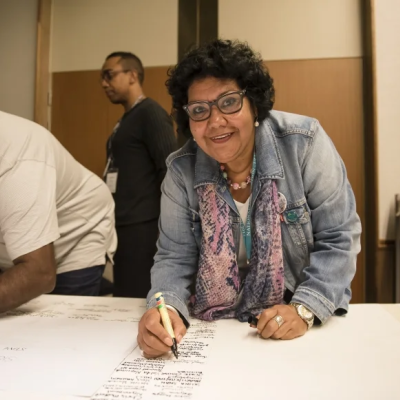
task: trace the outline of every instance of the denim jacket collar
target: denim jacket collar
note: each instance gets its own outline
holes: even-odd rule
[[[278,148],[275,136],[267,119],[260,124],[255,133],[257,168],[257,173],[260,180],[267,179],[284,179],[284,172],[282,160]],[[222,174],[220,174],[219,163],[204,152],[201,148],[197,146],[197,151],[195,169],[194,188],[206,184],[217,184],[222,178]]]

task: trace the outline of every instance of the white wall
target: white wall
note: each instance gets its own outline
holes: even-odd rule
[[[375,29],[376,69],[377,98],[378,152],[379,208],[379,238],[384,239],[394,239],[394,197],[396,193],[400,193],[400,133],[399,129],[400,101],[400,0],[375,0]]]
[[[0,110],[21,116],[28,119],[33,119],[34,115],[36,53],[37,20],[38,0],[0,0]]]
[[[134,53],[140,58],[145,66],[159,66],[172,65],[177,62],[178,14],[178,0],[53,0],[53,12],[51,66],[53,72],[81,70],[93,70],[100,69],[106,56],[110,53],[116,51],[130,51]]]
[[[361,27],[361,0],[219,0],[219,36],[228,39],[237,39],[248,42],[255,50],[259,51],[265,60],[283,60],[349,57],[357,57],[362,55]]]

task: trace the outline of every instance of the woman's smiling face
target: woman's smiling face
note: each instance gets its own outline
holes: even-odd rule
[[[224,114],[214,105],[211,109],[211,114],[209,118],[203,121],[194,121],[190,118],[190,126],[191,132],[199,147],[208,155],[223,164],[230,164],[240,160],[252,159],[254,144],[254,138],[255,132],[254,123],[255,115],[248,98],[244,95],[243,100],[243,107],[239,111],[232,114]],[[218,79],[213,77],[208,77],[203,79],[194,81],[188,90],[188,102],[201,101],[213,101],[225,94],[232,92],[236,92],[242,90],[235,81]]]

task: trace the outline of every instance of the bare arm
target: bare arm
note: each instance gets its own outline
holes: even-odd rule
[[[21,256],[13,260],[15,266],[0,274],[0,312],[4,312],[15,308],[42,294],[50,292],[54,289],[56,280],[56,267],[53,244],[51,243],[36,250]]]

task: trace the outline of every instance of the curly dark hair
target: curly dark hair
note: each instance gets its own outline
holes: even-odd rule
[[[208,77],[234,80],[242,90],[246,88],[246,94],[257,111],[259,121],[265,120],[273,106],[275,93],[272,79],[260,55],[252,50],[247,43],[236,41],[217,39],[189,51],[179,63],[168,71],[169,78],[166,82],[167,89],[172,98],[172,114],[177,124],[178,132],[189,138],[192,137],[189,126],[189,118],[183,107],[188,101],[188,89],[194,81]]]

